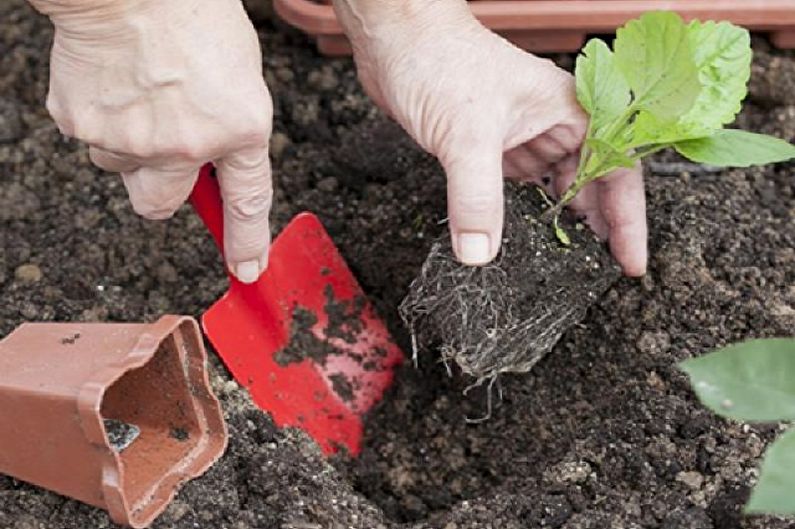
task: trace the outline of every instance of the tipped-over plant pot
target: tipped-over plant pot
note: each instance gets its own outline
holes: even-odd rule
[[[166,507],[182,483],[205,472],[222,454],[227,444],[227,432],[218,400],[211,393],[206,370],[206,354],[197,323],[190,317],[165,316],[152,324],[32,323],[23,324],[0,342],[0,472],[107,510],[114,522],[139,528],[148,526]]]

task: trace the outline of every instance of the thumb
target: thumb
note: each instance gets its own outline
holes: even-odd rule
[[[450,156],[442,160],[447,176],[448,212],[453,250],[458,259],[465,265],[484,265],[491,261],[498,253],[502,236],[503,218],[503,199],[502,148],[498,142],[478,143],[476,148],[462,151],[457,155]]]
[[[269,215],[272,202],[272,190],[271,169],[267,146],[246,148],[228,155],[216,162],[224,208],[224,253],[230,270],[242,283],[253,283],[267,266],[270,237]]]

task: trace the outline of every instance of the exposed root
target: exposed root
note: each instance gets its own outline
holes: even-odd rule
[[[600,243],[582,229],[577,235],[573,252],[559,246],[549,228],[532,220],[541,209],[537,195],[524,190],[509,193],[503,249],[495,261],[484,267],[463,266],[455,259],[447,234],[435,242],[418,276],[400,307],[400,312],[411,333],[414,361],[422,349],[437,347],[446,366],[455,364],[465,373],[477,379],[476,385],[489,381],[490,388],[500,374],[510,372],[527,372],[554,346],[564,331],[581,319],[587,308],[618,276],[618,271]],[[528,200],[533,200],[533,211],[528,214]],[[489,395],[489,415],[491,408],[491,389]]]
[[[481,380],[493,379],[502,372],[527,372],[557,340],[577,308],[563,305],[538,305],[531,314],[518,314],[515,301],[522,295],[516,291],[502,267],[502,255],[492,264],[482,267],[466,267],[458,263],[443,243],[437,242],[433,247],[409,295],[401,305],[400,310],[412,333],[413,355],[416,363],[420,343],[434,342],[439,337],[441,355],[446,364],[453,360],[466,373]],[[551,292],[553,298],[562,292]]]

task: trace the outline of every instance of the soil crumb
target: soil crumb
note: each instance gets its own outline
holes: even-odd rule
[[[335,393],[345,402],[350,402],[355,398],[354,387],[344,373],[336,373],[328,376],[332,383],[332,387]]]
[[[328,323],[324,331],[327,338],[339,338],[350,344],[356,343],[363,328],[363,324],[361,319],[367,300],[365,296],[361,295],[354,296],[352,300],[343,300],[335,297],[333,289],[330,285],[326,285],[324,292],[326,299],[326,303],[324,309],[328,319]]]
[[[345,353],[326,340],[318,338],[312,330],[318,320],[313,312],[297,304],[293,310],[290,337],[287,345],[274,354],[274,360],[282,367],[295,363],[299,363],[308,358],[320,365],[325,365],[327,357],[331,355],[341,355]]]
[[[180,442],[186,442],[190,437],[189,433],[186,429],[179,427],[171,429],[170,436]]]

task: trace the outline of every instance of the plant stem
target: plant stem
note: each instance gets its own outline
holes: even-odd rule
[[[548,222],[552,221],[558,217],[564,208],[576,195],[582,187],[590,181],[589,179],[581,179],[579,173],[574,184],[566,190],[556,204],[542,213],[540,219],[544,222]]]

